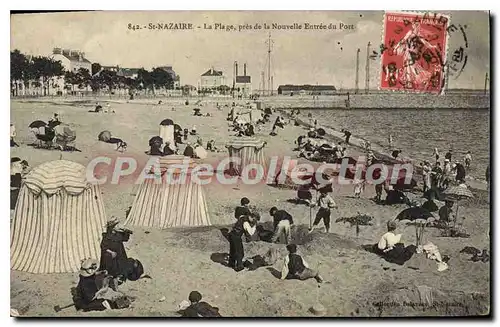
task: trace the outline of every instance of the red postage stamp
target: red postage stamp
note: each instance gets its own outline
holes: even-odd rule
[[[382,67],[380,83],[380,89],[387,90],[434,93],[439,93],[443,92],[445,74],[447,41],[447,30],[450,18],[444,15],[426,13],[422,14],[410,13],[386,13],[384,17],[384,29],[383,42],[381,46],[381,57]]]

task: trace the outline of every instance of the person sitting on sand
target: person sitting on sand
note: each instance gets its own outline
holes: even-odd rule
[[[250,200],[246,197],[244,197],[240,199],[240,205],[235,208],[234,217],[235,219],[239,219],[239,217],[244,216],[248,216],[252,213],[251,212],[249,208]]]
[[[254,126],[251,124],[247,124],[246,128],[244,134],[245,132],[245,136],[253,136],[255,135]]]
[[[327,188],[320,188],[320,195],[317,202],[312,202],[311,207],[318,205],[319,209],[314,220],[313,224],[309,230],[310,234],[319,224],[323,220],[327,234],[328,232],[329,234],[330,226],[331,209],[338,207],[332,197],[328,195],[328,191]]]
[[[401,234],[396,234],[394,233],[397,227],[396,221],[388,221],[387,226],[387,232],[383,235],[378,243],[374,245],[374,252],[384,258],[386,261],[400,265],[402,265],[412,257],[416,250],[416,246],[412,245],[405,248],[403,243],[401,243]]]
[[[215,147],[215,142],[213,139],[207,142],[207,150],[212,152],[216,152],[218,150],[216,146]]]
[[[124,294],[109,287],[109,281],[110,279],[105,270],[97,270],[97,264],[91,259],[86,259],[82,262],[79,274],[79,281],[76,288],[76,292],[74,300],[75,308],[84,312],[93,311],[101,311],[128,307],[130,304],[130,300]]]
[[[250,258],[253,261],[251,261],[247,259],[244,263],[245,266],[251,271],[255,270],[261,267],[265,267],[272,266],[275,264],[278,259],[279,253],[277,248],[272,247],[268,249],[264,255],[256,255]]]
[[[273,226],[274,234],[271,241],[274,243],[278,241],[282,235],[285,240],[285,244],[290,244],[290,227],[294,224],[293,218],[289,213],[284,210],[278,210],[277,207],[272,207],[270,210],[270,214],[273,218]]]
[[[197,135],[197,132],[196,125],[194,125],[191,130],[190,133],[190,135]]]
[[[219,312],[219,308],[213,306],[206,302],[202,301],[202,295],[197,291],[191,291],[188,298],[190,304],[185,308],[181,307],[178,313],[183,317],[191,318],[214,317],[222,317]]]
[[[313,278],[319,283],[321,283],[324,281],[317,270],[311,269],[305,260],[301,256],[297,254],[297,245],[293,244],[290,244],[286,246],[288,254],[284,259],[284,263],[281,272],[281,280],[290,279],[294,279],[305,280]]]
[[[392,154],[391,154],[394,159],[397,159],[401,153],[403,151],[401,150],[396,150],[392,151]]]
[[[183,131],[183,137],[184,141],[187,141],[189,135],[189,131],[186,127]]]
[[[167,156],[170,155],[174,155],[175,153],[176,152],[172,149],[170,141],[166,141],[163,150],[163,155]]]
[[[454,216],[452,208],[453,208],[453,201],[445,201],[445,205],[444,205],[440,208],[438,212],[439,218],[440,223],[447,224],[452,221],[454,220]]]
[[[183,154],[185,157],[194,158],[196,157],[194,150],[194,148],[192,147],[190,142],[188,142],[184,150]]]
[[[18,147],[20,146],[16,143],[15,138],[17,136],[16,129],[13,123],[11,123],[10,126],[10,147]]]

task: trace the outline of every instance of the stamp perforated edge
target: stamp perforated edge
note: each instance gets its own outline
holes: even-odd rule
[[[422,17],[426,14],[435,14],[439,17],[443,17],[447,18],[447,21],[445,31],[445,36],[444,63],[444,70],[443,72],[444,76],[443,78],[444,84],[441,88],[439,93],[435,93],[422,90],[414,90],[402,89],[398,90],[390,89],[383,89],[381,86],[381,80],[383,71],[382,66],[383,66],[382,53],[381,53],[379,61],[379,72],[377,80],[377,87],[380,92],[396,93],[403,94],[415,94],[438,95],[444,95],[448,85],[448,64],[449,34],[448,30],[452,18],[451,14],[442,14],[435,11],[403,11],[384,11],[384,14],[382,18],[382,26],[381,45],[384,45],[386,30],[386,16],[389,14],[402,14],[409,15],[422,16]]]

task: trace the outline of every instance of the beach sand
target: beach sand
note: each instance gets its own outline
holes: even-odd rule
[[[310,208],[286,202],[295,197],[295,191],[262,185],[224,185],[213,183],[204,187],[213,227],[161,230],[137,228],[126,246],[129,256],[140,259],[151,278],[125,283],[120,290],[137,298],[131,308],[103,312],[79,313],[73,307],[55,314],[53,306],[71,303],[70,288],[76,285],[78,274],[37,275],[11,270],[11,306],[26,316],[175,316],[177,304],[186,299],[190,291],[198,290],[206,301],[218,307],[223,316],[314,316],[307,310],[319,302],[327,309],[327,316],[453,315],[486,314],[489,309],[490,263],[471,263],[468,255],[458,254],[465,245],[489,250],[490,210],[483,191],[476,201],[470,201],[460,208],[460,215],[466,217],[464,225],[472,237],[465,239],[440,237],[438,229],[428,228],[423,241],[431,241],[439,247],[441,254],[450,256],[449,269],[441,273],[421,255],[412,258],[413,269],[388,263],[376,256],[363,250],[360,245],[375,243],[385,231],[386,223],[404,209],[406,205],[380,206],[370,200],[375,194],[373,185],[368,185],[360,199],[353,198],[353,185],[336,186],[334,196],[339,208],[333,212],[331,234],[314,231],[311,237],[304,236],[310,219]],[[57,100],[12,101],[11,119],[16,125],[20,148],[11,148],[11,155],[27,160],[32,167],[47,161],[60,159],[61,152],[33,148],[28,145],[35,140],[28,128],[30,122],[39,119],[47,121],[55,112],[59,112],[62,120],[77,131],[76,147],[83,152],[63,153],[61,158],[85,164],[97,156],[130,156],[142,163],[147,162],[148,139],[158,134],[159,121],[169,117],[184,128],[196,127],[205,144],[211,138],[222,151],[229,134],[226,119],[229,107],[217,110],[214,103],[203,102],[203,106],[185,105],[179,100],[164,100],[162,105],[155,104],[158,100],[114,101],[109,104],[115,114],[95,114],[87,112],[95,106],[95,101],[65,102]],[[212,260],[229,250],[229,245],[220,232],[219,227],[231,224],[234,207],[244,195],[248,197],[261,213],[262,221],[270,221],[269,210],[273,205],[289,211],[295,219],[294,238],[309,264],[319,269],[326,282],[319,287],[315,281],[282,281],[277,278],[282,259],[271,269],[261,268],[255,271],[238,273]],[[463,303],[454,307],[438,306],[432,309],[378,307],[376,302],[421,285],[430,287],[439,294],[448,294],[447,299]],[[124,221],[126,209],[132,205],[134,186],[130,179],[118,185],[103,184],[102,190],[108,218],[113,215]],[[274,137],[268,136],[272,126],[268,123],[257,136],[266,141],[266,155],[292,155],[293,142],[305,129],[300,126],[288,125]],[[373,216],[373,226],[361,226],[359,236],[355,232],[355,227],[335,222],[336,218],[354,216],[358,212]],[[123,154],[116,153],[114,146],[97,141],[97,135],[105,129],[128,142],[128,150]],[[285,254],[284,246],[259,242],[245,244],[246,257],[262,254],[271,246],[279,248],[281,254]],[[399,224],[398,230],[406,244],[415,243],[415,227]],[[227,156],[227,151],[212,153],[203,162],[216,163]],[[194,107],[200,107],[203,113],[211,112],[211,117],[192,117]],[[349,149],[349,155],[357,156],[360,151],[354,147]]]

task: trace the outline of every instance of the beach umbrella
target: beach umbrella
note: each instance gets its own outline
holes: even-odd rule
[[[60,125],[62,123],[59,121],[50,121],[47,125],[48,128],[53,128],[51,129],[55,128],[55,127]]]
[[[99,133],[98,138],[98,140],[104,142],[108,142],[110,139],[112,135],[110,134],[112,133],[106,130]]]
[[[29,128],[38,128],[47,126],[47,125],[44,121],[38,120],[34,121],[29,125]]]
[[[423,203],[421,207],[431,212],[436,212],[440,209],[439,208],[436,203],[432,200],[427,200],[427,201]]]
[[[418,219],[427,219],[433,217],[432,213],[428,210],[422,207],[412,207],[403,210],[396,216],[395,220],[407,220],[414,221]]]
[[[167,126],[174,125],[173,121],[170,119],[163,119],[165,120],[161,121],[160,125],[163,126]]]
[[[424,208],[420,207],[410,207],[402,211],[396,216],[395,220],[410,220],[415,225],[416,229],[416,246],[421,245],[425,228],[427,223],[427,219],[434,218],[431,212]]]
[[[447,189],[442,193],[444,196],[446,200],[455,201],[457,202],[457,207],[454,222],[454,227],[457,221],[459,205],[460,200],[471,198],[475,197],[474,196],[470,190],[469,190],[465,184],[462,184],[457,186],[453,186]]]
[[[317,134],[320,136],[324,136],[326,133],[326,131],[322,128],[320,128],[316,130]]]

